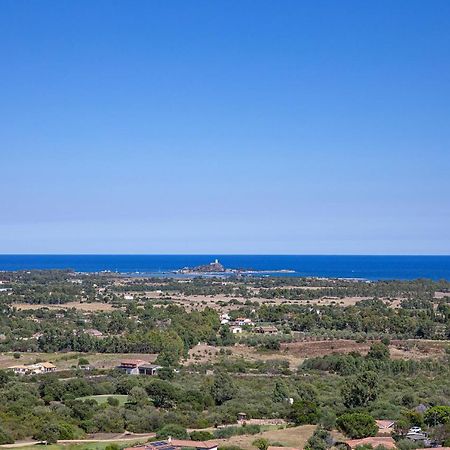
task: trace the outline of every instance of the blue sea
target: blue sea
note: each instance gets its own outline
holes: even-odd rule
[[[206,264],[217,258],[227,268],[239,268],[266,271],[293,270],[295,273],[274,273],[275,276],[307,276],[349,278],[372,280],[429,278],[436,280],[443,279],[450,280],[450,256],[379,256],[281,255],[0,255],[0,271],[44,269],[71,269],[78,272],[90,272],[111,271],[123,273],[148,274],[164,275],[181,268]]]

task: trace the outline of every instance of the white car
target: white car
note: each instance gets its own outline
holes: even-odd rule
[[[422,433],[422,431],[421,427],[416,426],[409,428],[409,433]]]

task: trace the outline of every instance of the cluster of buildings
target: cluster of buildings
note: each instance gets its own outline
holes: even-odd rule
[[[26,365],[17,365],[7,368],[17,375],[35,375],[53,372],[57,371],[56,370],[56,366],[49,362],[44,362],[40,363]]]
[[[229,325],[230,329],[233,334],[238,334],[243,332],[243,327],[245,326],[256,327],[252,330],[256,333],[265,334],[274,334],[278,333],[278,329],[274,326],[270,325],[266,325],[256,326],[252,319],[243,317],[239,317],[232,321],[231,318],[226,312],[220,316],[221,324],[224,325]]]

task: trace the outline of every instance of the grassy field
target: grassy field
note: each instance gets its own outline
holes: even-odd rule
[[[42,444],[38,444],[26,446],[19,446],[21,447],[10,445],[0,445],[1,448],[13,450],[13,449],[28,450],[104,450],[108,446],[112,444],[116,444],[121,449],[141,444],[145,442],[141,439],[137,440],[116,441],[92,442],[83,443],[57,444],[52,444],[48,445]]]
[[[107,402],[107,399],[111,397],[116,399],[119,401],[119,405],[123,406],[128,400],[128,395],[113,395],[109,394],[111,395],[96,395],[81,397],[76,400],[86,400],[91,399],[97,401],[98,404],[102,404]]]

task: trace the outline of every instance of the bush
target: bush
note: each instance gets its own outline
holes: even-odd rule
[[[309,438],[305,447],[305,450],[327,450],[332,442],[332,438],[330,434],[325,430],[319,427],[315,431],[313,435]]]
[[[396,445],[399,450],[412,450],[417,448],[417,444],[412,441],[408,439],[402,439],[404,440],[397,441]]]
[[[171,437],[179,439],[188,439],[189,437],[188,433],[186,429],[180,425],[176,424],[169,424],[164,426],[164,427],[157,431],[156,436],[159,439],[165,439],[169,437]]]
[[[10,444],[14,443],[14,439],[8,433],[2,429],[0,429],[0,445],[6,444]]]
[[[252,445],[256,447],[259,450],[267,450],[269,445],[269,441],[267,439],[263,438],[259,438],[254,441],[253,441]]]
[[[119,406],[120,402],[119,401],[116,397],[108,397],[107,399],[107,403],[111,406],[115,407]]]
[[[316,424],[320,417],[319,409],[316,403],[311,401],[303,400],[298,400],[293,403],[290,414],[290,417],[293,422],[298,425],[307,424]]]
[[[214,438],[213,434],[207,431],[194,431],[190,433],[190,438],[195,441],[205,441],[210,440]]]
[[[244,427],[231,426],[227,427],[218,429],[214,431],[214,437],[218,439],[226,439],[231,437],[235,435],[250,435],[257,434],[261,432],[261,427],[258,425],[247,425]]]
[[[219,445],[218,450],[242,450],[242,448],[238,446],[233,445],[230,445],[226,446],[220,446]]]
[[[378,430],[376,423],[374,418],[368,414],[364,413],[347,413],[337,418],[337,425],[340,430],[347,436],[351,438],[362,438],[370,436],[375,436]]]
[[[74,439],[77,437],[77,431],[76,427],[68,423],[64,422],[59,424],[58,429],[59,427],[59,435],[58,439],[63,439],[67,440]]]
[[[390,355],[389,349],[388,346],[381,342],[380,343],[376,343],[372,344],[369,351],[367,355],[368,358],[373,359],[381,360],[385,360],[389,359]]]
[[[430,408],[425,412],[424,417],[424,422],[429,426],[435,426],[441,424],[450,423],[450,406],[435,406]]]

